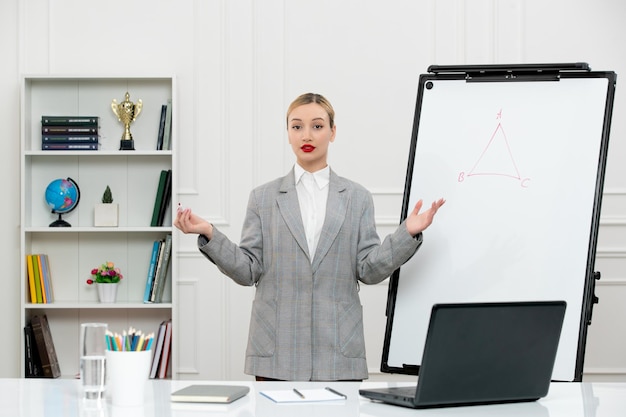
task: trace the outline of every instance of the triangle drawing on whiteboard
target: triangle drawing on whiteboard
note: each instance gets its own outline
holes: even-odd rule
[[[466,176],[488,175],[499,176],[505,176],[517,179],[522,179],[514,159],[505,132],[500,122],[498,124],[488,143],[474,166]]]

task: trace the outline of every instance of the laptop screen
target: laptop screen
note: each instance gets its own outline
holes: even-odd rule
[[[535,400],[546,395],[549,387],[566,307],[564,300],[535,302],[440,304],[433,306],[421,364],[415,402],[422,404],[496,402]]]

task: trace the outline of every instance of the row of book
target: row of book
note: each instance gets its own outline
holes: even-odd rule
[[[164,379],[171,375],[171,365],[170,367],[171,357],[172,331],[172,320],[168,319],[161,322],[158,330],[153,349],[154,349],[149,377],[152,379]]]
[[[98,150],[99,146],[99,127],[100,121],[98,116],[75,116],[69,115],[49,116],[43,115],[41,118],[42,138],[41,142],[42,150]],[[157,150],[171,150],[172,116],[172,100],[168,99],[166,104],[162,104],[159,122],[159,126],[156,147]]]
[[[48,255],[46,254],[28,254],[26,257],[26,261],[29,289],[29,298],[31,303],[42,303],[44,304],[53,302],[54,297],[52,287],[51,272]]]
[[[172,173],[171,169],[167,170],[161,170],[157,189],[156,193],[151,222],[151,227],[159,226],[163,226],[164,218],[171,201]]]
[[[143,301],[145,303],[161,303],[166,282],[170,261],[172,250],[172,235],[168,234],[164,239],[154,241],[150,260]]]
[[[34,315],[24,328],[25,374],[26,378],[57,378],[61,376],[61,371],[47,317],[44,313],[43,315]],[[163,379],[171,376],[172,319],[168,319],[161,322],[152,348],[153,352],[150,373],[150,379]]]
[[[46,314],[33,316],[24,328],[25,347],[25,376],[29,378],[56,378],[61,376],[61,372]]]
[[[42,150],[98,150],[99,142],[99,117],[95,116],[41,116],[42,140],[41,142]]]
[[[172,251],[172,235],[168,234],[164,239],[154,241],[151,256],[143,300],[144,303],[161,303],[167,277]],[[27,254],[26,258],[29,292],[29,299],[32,304],[45,304],[54,302],[54,295],[52,287],[52,281],[49,257],[47,254]]]

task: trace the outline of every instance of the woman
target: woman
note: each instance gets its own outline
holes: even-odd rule
[[[410,258],[422,243],[422,232],[432,223],[434,215],[445,201],[441,199],[433,203],[429,209],[421,213],[422,201],[418,201],[414,209],[403,223],[381,243],[375,228],[373,198],[365,188],[336,174],[327,164],[328,147],[335,139],[334,109],[322,95],[307,93],[296,98],[287,111],[287,125],[289,142],[296,157],[294,168],[285,176],[258,187],[251,192],[239,246],[232,242],[216,228],[187,209],[179,210],[174,223],[183,233],[199,233],[198,244],[200,251],[226,275],[241,285],[256,285],[244,371],[262,380],[361,380],[367,377],[362,311],[358,293],[358,281],[368,284],[378,284]]]

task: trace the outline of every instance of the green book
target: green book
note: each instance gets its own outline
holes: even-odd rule
[[[37,255],[31,255],[32,262],[33,266],[34,277],[34,281],[36,293],[36,303],[43,303],[43,297],[40,273],[39,264]]]
[[[166,183],[167,177],[167,170],[161,170],[158,186],[155,198],[155,201],[151,223],[151,227],[159,226],[159,214],[162,202],[164,195],[164,191]]]
[[[157,220],[157,226],[163,226],[165,215],[170,203],[171,199],[172,177],[172,172],[170,168],[167,171],[164,189],[162,194],[163,196],[161,200],[161,204],[159,210]]]
[[[45,115],[41,117],[41,122],[42,126],[85,126],[85,125],[97,127],[99,124],[99,116],[45,116]]]

